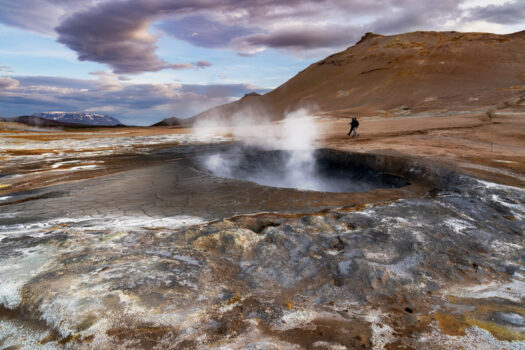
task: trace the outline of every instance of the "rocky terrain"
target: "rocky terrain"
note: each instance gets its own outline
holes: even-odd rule
[[[219,177],[203,168],[202,155],[229,154],[240,147],[227,138],[201,139],[180,129],[121,131],[59,133],[8,131],[3,140],[12,140],[11,153],[3,152],[4,162],[0,203],[1,284],[0,343],[4,348],[75,348],[98,349],[122,348],[335,349],[476,349],[480,344],[486,349],[521,349],[525,346],[524,273],[525,190],[480,180],[461,173],[442,162],[411,156],[369,154],[327,150],[315,153],[318,163],[337,179],[344,178],[344,169],[368,169],[369,174],[394,174],[410,183],[358,192],[321,192],[263,186],[240,179]],[[380,140],[351,144],[355,147],[380,147]],[[336,140],[323,140],[318,145],[337,145]],[[23,154],[12,147],[30,147]],[[408,141],[412,139],[402,133],[398,137]],[[61,146],[70,143],[71,152]]]

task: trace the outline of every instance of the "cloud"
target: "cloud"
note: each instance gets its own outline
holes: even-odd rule
[[[525,18],[525,3],[521,0],[513,1],[506,2],[500,5],[496,5],[480,6],[470,9],[467,17],[469,20],[495,23],[500,24],[516,24],[523,23]]]
[[[107,113],[115,112],[117,110],[115,106],[97,106],[95,107],[85,108],[84,110],[85,112],[89,112],[102,113],[102,112]]]
[[[0,11],[0,21],[6,24],[26,29],[35,32],[52,36],[55,35],[53,28],[59,24],[59,19],[63,14],[63,9],[49,2],[40,0],[35,0],[27,1],[22,0],[20,1],[8,1],[2,2],[2,11]]]
[[[160,23],[157,27],[175,38],[188,42],[196,46],[210,48],[224,48],[228,47],[231,41],[237,37],[252,34],[256,31],[239,25],[230,25],[215,21],[203,15],[196,16],[191,15],[175,20],[167,20]]]
[[[93,89],[97,86],[98,82],[96,80],[78,79],[61,77],[39,76],[17,76],[16,78],[20,83],[23,87],[38,86],[48,86],[62,88],[81,89]]]
[[[153,35],[149,30],[152,23],[157,17],[191,10],[201,5],[208,6],[209,1],[176,1],[172,0],[156,1],[113,1],[101,2],[85,11],[79,12],[69,17],[55,28],[58,35],[58,41],[76,52],[80,61],[87,60],[107,64],[116,73],[134,74],[144,72],[154,72],[166,69],[186,69],[204,66],[187,63],[169,63],[156,55],[158,35]]]
[[[160,33],[151,33],[152,26],[176,38],[197,46],[212,48],[228,48],[244,55],[252,55],[270,48],[293,51],[312,50],[323,48],[337,49],[351,45],[364,31],[382,29],[390,32],[421,23],[432,22],[434,18],[440,18],[448,11],[454,10],[458,5],[456,1],[447,0],[439,2],[446,5],[434,5],[412,0],[387,0],[372,2],[361,0],[300,0],[285,1],[269,0],[254,2],[238,0],[153,0],[132,0],[123,1],[109,0],[90,3],[82,7],[75,7],[71,14],[65,15],[64,1],[33,0],[33,5],[39,3],[43,13],[58,14],[61,20],[55,29],[58,36],[58,41],[77,53],[79,60],[98,62],[108,65],[116,74],[135,74],[143,72],[154,72],[166,69],[185,69],[208,67],[200,63],[179,63],[167,62],[155,53]],[[11,10],[4,20],[13,23],[15,10]],[[39,26],[48,28],[48,24]]]
[[[176,70],[185,69],[190,69],[194,68],[194,64],[190,63],[179,63],[177,64],[170,64],[169,67]]]
[[[92,61],[107,64],[116,73],[134,74],[144,72],[154,72],[166,69],[187,69],[194,68],[195,64],[187,63],[169,63],[160,58],[156,54],[158,35],[153,35],[149,30],[151,24],[156,17],[169,13],[176,13],[180,11],[187,11],[200,2],[204,3],[208,1],[111,1],[99,3],[85,11],[79,12],[69,17],[55,28],[59,35],[58,41],[76,52],[80,61]]]
[[[66,15],[87,8],[94,2],[90,0],[17,0],[15,1],[3,1],[0,13],[0,22],[13,26],[18,27],[49,36],[56,36],[55,27],[60,24],[61,19]]]
[[[16,88],[19,84],[19,81],[8,77],[6,78],[0,77],[0,90],[8,90]]]
[[[331,0],[321,1],[314,0],[298,1],[286,1],[268,0],[259,2],[225,1],[215,1],[213,6],[200,6],[198,15],[193,14],[186,16],[179,14],[177,19],[163,21],[156,27],[175,38],[186,41],[196,46],[211,48],[226,48],[234,50],[242,56],[250,56],[271,48],[294,51],[309,50],[317,50],[321,48],[342,48],[350,45],[363,34],[358,25],[350,24],[351,20],[345,10],[350,9],[356,17],[362,14],[372,14],[381,7],[376,4],[364,1]]]
[[[501,32],[501,25],[498,24],[485,21],[470,21],[460,26],[460,31],[465,32],[478,32],[493,33],[497,33]]]
[[[98,76],[99,78],[97,85],[97,90],[104,91],[111,91],[120,90],[124,87],[122,81],[119,76],[111,72],[105,71],[97,71],[88,73],[91,75]]]
[[[520,0],[511,1],[498,5],[471,7],[462,6],[467,0],[422,1],[418,0],[291,0],[287,1],[277,0],[251,1],[234,0],[18,0],[4,3],[0,15],[0,22],[57,37],[58,41],[75,52],[79,60],[97,62],[107,65],[116,74],[136,74],[144,72],[155,72],[165,69],[192,69],[208,67],[203,60],[196,62],[168,62],[156,54],[159,38],[164,34],[200,47],[233,50],[241,55],[250,56],[271,48],[295,55],[299,52],[308,58],[313,53],[318,55],[348,47],[367,31],[390,34],[414,30],[457,30],[479,23],[501,23],[502,29],[525,22],[525,3]]]
[[[417,30],[437,30],[444,29],[443,26],[446,21],[456,19],[461,16],[460,4],[457,0],[423,1],[417,1],[408,0],[399,2],[393,1],[388,14],[375,19],[375,20],[367,25],[371,31],[382,34],[386,34],[399,33]]]
[[[228,98],[233,96],[238,97],[242,96],[247,93],[251,92],[255,92],[263,94],[270,90],[252,86],[247,84],[213,84],[207,85],[187,84],[183,84],[180,91],[193,93],[205,96],[211,98]]]
[[[237,49],[239,53],[247,55],[254,54],[262,51],[269,47],[280,49],[299,50],[305,50],[340,46],[348,44],[358,39],[359,32],[355,27],[349,26],[315,25],[306,25],[302,24],[282,27],[267,33],[262,33],[236,38],[232,43]]]
[[[203,68],[209,67],[213,65],[209,62],[202,60],[201,60],[194,63],[186,63],[170,64],[169,67],[176,70],[186,69]]]
[[[164,118],[173,116],[182,117],[188,117],[209,108],[232,101],[254,90],[261,93],[269,91],[244,84],[205,85],[172,83],[166,84],[132,84],[124,82],[118,80],[118,76],[106,71],[92,72],[97,80],[70,79],[57,77],[19,77],[14,78],[0,77],[0,114],[13,116],[53,110],[106,112],[129,124],[152,124]],[[112,86],[116,81],[119,86]]]
[[[12,73],[13,72],[11,67],[6,65],[0,65],[0,72]]]
[[[201,60],[197,62],[196,62],[195,66],[201,68],[209,67],[213,65],[210,62],[202,60]]]
[[[158,57],[154,53],[157,48],[156,43],[157,38],[147,31],[151,20],[140,8],[136,8],[132,5],[128,7],[122,2],[110,2],[100,4],[87,11],[71,16],[59,25],[56,30],[59,35],[58,41],[76,52],[80,61],[92,61],[106,64],[112,68],[115,73],[126,73],[130,74],[148,71],[157,71],[168,68],[169,64]]]

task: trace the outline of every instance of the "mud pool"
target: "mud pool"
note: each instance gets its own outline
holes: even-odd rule
[[[377,188],[396,188],[408,185],[409,181],[404,178],[379,171],[370,166],[365,164],[357,157],[347,153],[324,150],[266,150],[255,148],[240,147],[226,152],[210,155],[201,160],[202,165],[213,174],[219,176],[234,179],[249,181],[265,186],[288,188],[325,192],[365,192]]]
[[[104,176],[52,185],[41,189],[6,194],[0,203],[0,348],[72,348],[99,349],[125,348],[322,349],[379,349],[386,348],[473,349],[481,343],[485,349],[521,349],[525,348],[524,301],[525,279],[525,190],[486,182],[416,160],[363,154],[348,155],[330,150],[319,151],[317,173],[324,176],[336,169],[344,172],[328,182],[346,181],[346,163],[368,171],[367,180],[374,185],[363,192],[322,192],[261,185],[249,176],[255,167],[250,153],[237,164],[237,176],[217,176],[200,166],[203,155],[231,154],[233,145],[181,145],[134,156],[137,163],[144,157],[157,158],[159,163]]]

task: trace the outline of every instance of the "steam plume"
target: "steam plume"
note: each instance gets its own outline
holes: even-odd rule
[[[218,176],[230,178],[237,178],[268,186],[317,190],[325,190],[317,175],[314,151],[315,143],[319,130],[314,117],[305,109],[299,109],[286,115],[285,119],[279,122],[271,123],[264,114],[255,112],[245,112],[231,116],[230,127],[224,127],[224,121],[216,120],[208,120],[195,125],[195,132],[201,137],[218,133],[229,133],[241,145],[225,153],[221,153],[208,156],[202,160],[203,167]],[[255,150],[276,151],[267,153],[264,158],[253,161],[248,161],[254,157],[263,157],[260,153],[256,154]]]

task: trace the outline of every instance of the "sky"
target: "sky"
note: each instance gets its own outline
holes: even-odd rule
[[[355,44],[364,33],[371,32],[387,35],[419,30],[444,30],[488,32],[503,34],[525,30],[525,0],[211,0],[0,0],[0,118],[52,111],[103,113],[118,118],[126,125],[150,125],[168,117],[186,118],[212,107],[233,101],[250,92],[264,93],[282,84],[312,63]]]

